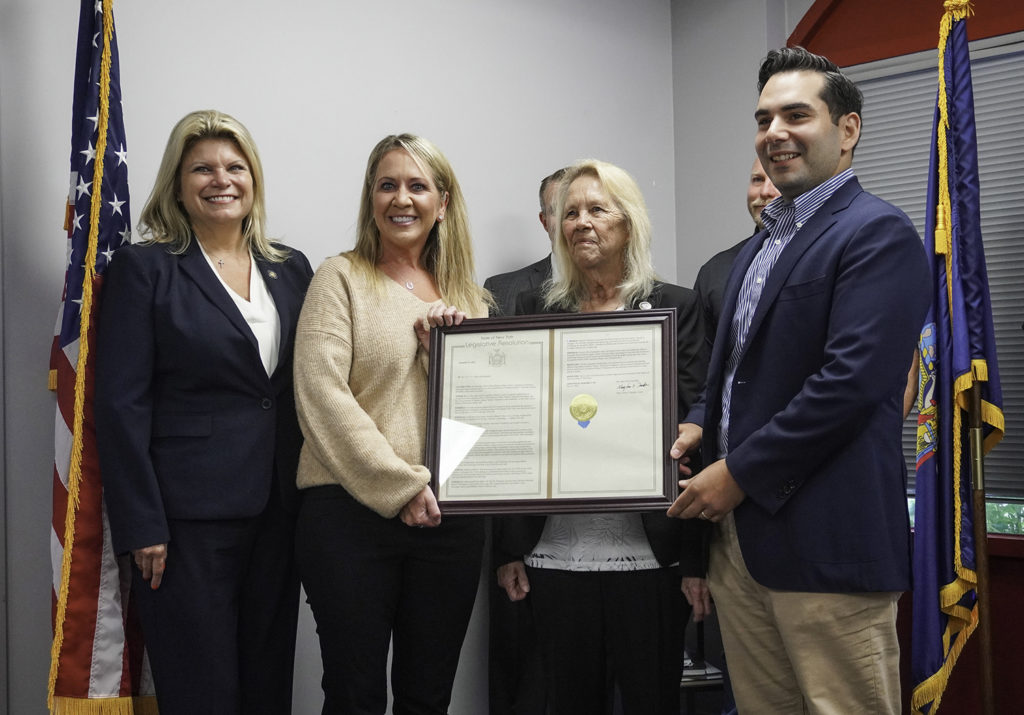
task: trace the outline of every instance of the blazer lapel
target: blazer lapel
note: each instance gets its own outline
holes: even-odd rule
[[[763,230],[754,234],[742,248],[736,258],[728,276],[723,294],[722,316],[729,316],[729,320],[726,324],[727,329],[717,331],[715,344],[712,349],[712,354],[709,365],[709,370],[713,370],[719,364],[724,365],[726,356],[724,352],[731,349],[731,318],[735,314],[740,287],[748,269],[759,251],[767,234]],[[709,385],[713,376],[709,373]]]
[[[200,249],[194,239],[180,257],[179,264],[182,270],[200,289],[211,303],[218,308],[235,328],[245,335],[251,344],[258,358],[259,352],[256,339],[237,307],[207,262]]]
[[[260,257],[255,257],[254,261],[263,278],[265,284],[274,301],[279,316],[280,326],[280,343],[279,354],[281,358],[275,371],[275,375],[284,367],[290,368],[290,362],[283,357],[291,355],[292,348],[301,302],[296,300],[296,293],[286,275],[288,268],[287,262],[271,263]]]
[[[531,265],[533,270],[531,275],[530,288],[536,288],[542,285],[552,274],[552,257],[549,253],[549,256]]]
[[[783,287],[787,284],[791,272],[807,250],[827,232],[838,220],[838,214],[848,208],[854,197],[863,191],[855,178],[851,178],[832,195],[814,214],[811,218],[794,236],[782,252],[770,272],[751,321],[744,347],[744,354],[768,312],[773,305]],[[753,253],[748,263],[753,260]]]

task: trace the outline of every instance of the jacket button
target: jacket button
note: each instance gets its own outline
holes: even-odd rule
[[[269,398],[263,398],[261,402],[261,407],[266,410],[271,409],[273,405],[273,401]]]

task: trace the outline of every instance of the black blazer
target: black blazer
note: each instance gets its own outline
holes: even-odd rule
[[[492,276],[486,279],[483,287],[490,291],[495,299],[496,309],[492,309],[491,316],[515,314],[516,300],[519,294],[540,287],[552,274],[551,254],[541,260],[517,270]]]
[[[675,308],[677,317],[678,413],[684,416],[703,388],[707,361],[702,313],[697,296],[692,290],[675,285],[657,282],[651,295],[633,304],[632,309],[667,308]],[[642,513],[644,528],[654,555],[663,566],[679,561],[684,576],[703,576],[706,570],[707,523],[696,519],[685,521],[668,517],[664,510]],[[511,516],[498,519],[495,524],[495,558],[498,565],[519,559],[533,550],[543,531],[546,516]],[[519,295],[515,313],[525,315],[556,311],[543,309],[541,289]]]
[[[709,356],[714,343],[718,324],[721,317],[725,289],[732,265],[740,251],[754,236],[750,236],[727,249],[716,254],[700,268],[693,288],[698,295],[702,308]]]
[[[260,359],[256,339],[194,240],[183,254],[174,255],[162,244],[134,245],[118,250],[106,272],[98,322],[95,411],[97,442],[113,544],[116,553],[168,542],[167,519],[228,519],[257,515],[265,508],[276,477],[286,508],[293,505],[296,467],[301,443],[292,387],[292,357],[295,328],[312,269],[303,254],[292,249],[283,263],[255,260],[279,313],[281,332],[279,364],[269,378]]]

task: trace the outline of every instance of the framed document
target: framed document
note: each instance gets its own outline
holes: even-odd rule
[[[552,513],[641,510],[668,507],[678,493],[677,463],[667,455],[677,433],[677,395],[675,313],[673,309],[577,314],[557,314],[466,320],[461,326],[433,329],[430,359],[426,459],[439,505],[446,514]]]

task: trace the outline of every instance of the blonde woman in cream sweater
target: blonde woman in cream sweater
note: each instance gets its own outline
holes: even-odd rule
[[[300,574],[316,620],[323,663],[324,713],[385,713],[387,701],[386,674],[389,643],[394,642],[391,677],[395,713],[445,713],[478,583],[483,543],[483,523],[479,517],[443,517],[430,488],[424,460],[429,326],[460,324],[465,317],[486,317],[486,293],[475,284],[465,199],[448,161],[434,145],[421,137],[405,134],[383,138],[369,155],[362,195],[356,249],[325,261],[312,280],[299,322],[295,351],[295,385],[300,423],[305,439],[297,475],[302,497],[296,540]]]

